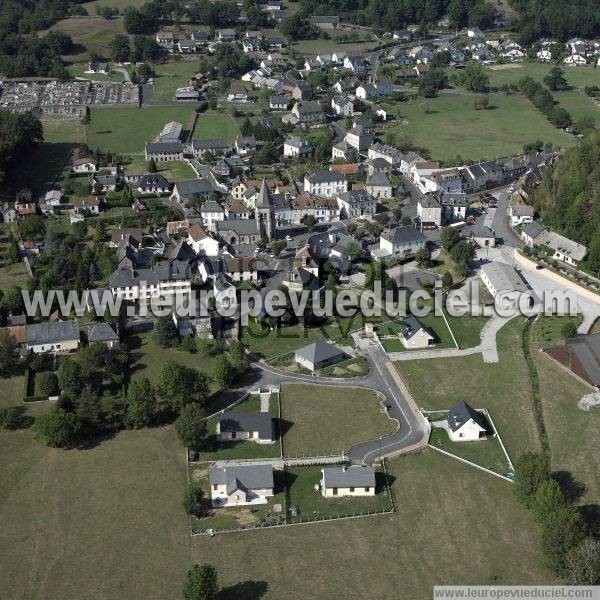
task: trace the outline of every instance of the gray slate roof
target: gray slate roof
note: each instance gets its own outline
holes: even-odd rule
[[[336,357],[340,357],[344,356],[344,352],[332,344],[320,340],[295,351],[296,357],[300,357],[310,362],[314,365],[322,361]]]
[[[415,316],[411,315],[405,318],[402,326],[401,327],[401,332],[404,339],[409,340],[421,330],[424,328],[418,319]],[[426,331],[426,332],[432,340],[434,338]]]
[[[375,472],[373,468],[369,466],[364,466],[354,465],[347,467],[328,467],[323,469],[323,486],[326,488],[367,487],[375,487]]]
[[[343,181],[347,179],[346,175],[332,171],[317,171],[305,177],[311,184],[328,182]]]
[[[261,489],[272,489],[274,486],[272,465],[246,465],[245,466],[213,467],[209,471],[210,484],[227,484],[227,494],[233,493],[237,489],[244,489],[248,490]]]
[[[386,231],[380,236],[396,244],[403,242],[412,242],[425,241],[424,237],[417,229],[412,226],[399,226],[390,231]]]
[[[147,154],[166,154],[179,153],[183,152],[183,147],[181,142],[157,142],[155,143],[147,143],[145,147]]]
[[[467,422],[472,419],[480,426],[487,431],[488,428],[486,420],[483,414],[475,410],[468,404],[464,401],[460,401],[448,414],[447,419],[448,424],[452,431],[454,432],[458,430]]]
[[[119,341],[119,337],[114,328],[110,323],[100,322],[91,326],[88,333],[88,340],[90,343],[112,341]]]
[[[272,439],[273,431],[271,414],[268,412],[240,412],[238,413],[228,413],[219,419],[220,432],[251,432],[258,431],[260,439]]]
[[[27,325],[27,342],[30,344],[49,344],[67,341],[68,340],[80,340],[80,332],[79,325],[77,320],[68,320],[66,321],[59,321],[36,324],[31,324]]]

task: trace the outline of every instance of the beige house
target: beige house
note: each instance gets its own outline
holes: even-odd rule
[[[376,492],[375,470],[369,466],[356,466],[329,467],[321,469],[322,477],[320,484],[322,495],[327,498],[346,496],[374,496]]]
[[[255,504],[264,504],[268,502],[268,498],[274,496],[274,484],[272,467],[268,464],[251,464],[253,465],[216,467],[209,468],[209,477],[212,503],[213,507],[224,507]]]
[[[404,319],[404,323],[400,331],[399,336],[402,343],[407,349],[417,349],[428,348],[430,344],[434,342],[434,338],[421,324],[416,317],[411,315]]]

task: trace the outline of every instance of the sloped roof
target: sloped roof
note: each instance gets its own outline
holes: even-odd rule
[[[452,431],[455,432],[463,427],[466,423],[472,419],[476,423],[483,429],[487,431],[487,423],[484,416],[479,412],[475,410],[462,399],[448,414],[447,419],[448,424]]]
[[[320,340],[295,351],[295,355],[308,361],[314,365],[325,360],[337,357],[341,357],[345,354],[343,351],[334,345],[321,340]]]
[[[88,332],[88,341],[91,343],[96,342],[115,341],[119,341],[119,337],[112,324],[105,322],[99,322],[91,326]]]
[[[234,466],[222,467],[212,467],[209,472],[210,484],[227,484],[227,493],[231,493],[237,489],[244,489],[248,490],[259,489],[273,489],[274,485],[272,465],[255,465]]]
[[[327,467],[322,469],[323,475],[323,486],[326,488],[369,487],[375,487],[375,472],[373,467],[354,465],[347,467]]]
[[[257,431],[260,438],[267,439],[272,439],[273,431],[271,414],[268,412],[240,412],[238,413],[227,413],[219,419],[219,427],[221,432],[252,432]]]
[[[69,340],[80,340],[80,334],[79,325],[77,320],[68,320],[64,321],[58,321],[27,325],[27,342],[31,344],[48,344],[62,342]]]

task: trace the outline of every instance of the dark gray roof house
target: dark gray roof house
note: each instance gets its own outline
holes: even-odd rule
[[[27,336],[27,348],[55,346],[61,346],[54,349],[72,349],[76,348],[80,340],[80,330],[78,320],[66,320],[34,324],[29,324],[26,326]]]
[[[453,432],[455,432],[462,428],[466,423],[472,420],[473,421],[482,428],[487,431],[488,427],[486,420],[483,414],[475,410],[468,404],[464,401],[461,401],[448,413],[447,420],[448,425]]]
[[[90,326],[88,330],[88,343],[103,343],[112,345],[119,342],[120,340],[119,336],[112,324],[105,322],[99,322]]]
[[[347,356],[344,351],[332,344],[320,340],[295,351],[295,359],[300,365],[313,371],[339,362],[345,359]]]
[[[435,338],[427,331],[416,317],[412,315],[410,315],[403,319],[403,324],[400,329],[403,338],[408,341],[415,336],[422,332],[427,335],[431,341]]]
[[[375,486],[375,472],[373,467],[367,466],[354,465],[347,467],[327,467],[322,469],[323,477],[323,487],[328,488],[347,488],[354,487],[359,488]]]
[[[268,412],[241,412],[237,413],[227,413],[219,419],[217,431],[222,434],[225,433],[245,434],[258,432],[258,440],[271,441],[273,438],[273,427],[271,414]]]
[[[209,472],[210,485],[217,485],[226,484],[227,488],[227,494],[232,494],[236,489],[254,490],[273,489],[274,485],[272,466],[268,465],[255,464],[255,465],[234,466],[220,467],[212,467]]]

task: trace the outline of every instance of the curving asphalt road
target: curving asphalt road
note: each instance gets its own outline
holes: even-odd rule
[[[309,384],[341,387],[364,388],[378,392],[384,398],[381,403],[387,410],[387,415],[398,423],[398,428],[393,434],[373,440],[362,442],[348,449],[347,455],[353,463],[371,464],[380,457],[386,457],[415,446],[424,442],[426,431],[425,420],[416,408],[412,406],[401,391],[396,381],[388,368],[389,362],[383,351],[374,343],[370,343],[364,355],[370,367],[369,375],[358,378],[316,378],[310,375],[292,374],[269,366],[259,361],[252,362],[257,379],[250,387],[275,385],[288,382],[301,382]]]

